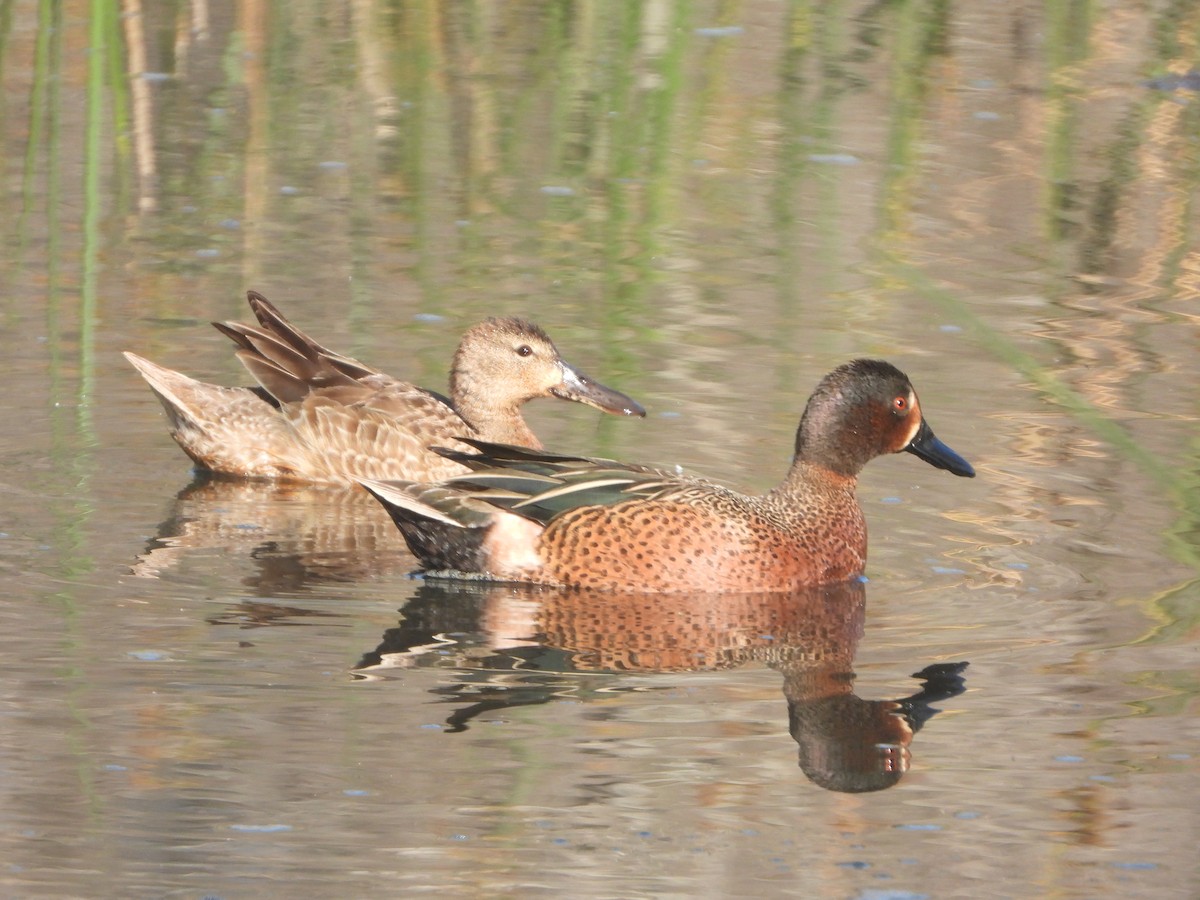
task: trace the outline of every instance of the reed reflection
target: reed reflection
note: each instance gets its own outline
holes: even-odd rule
[[[830,790],[855,793],[895,786],[910,766],[912,738],[937,711],[931,704],[963,693],[965,662],[932,665],[913,675],[925,684],[909,697],[871,701],[855,696],[853,660],[864,629],[865,585],[857,581],[790,594],[656,595],[608,592],[538,590],[509,585],[466,587],[424,583],[402,611],[403,619],[354,669],[360,677],[388,677],[390,670],[430,665],[454,669],[455,682],[436,689],[442,700],[458,707],[445,721],[447,731],[465,731],[476,717],[505,708],[542,703],[569,695],[576,700],[621,690],[648,690],[644,682],[622,688],[618,675],[714,671],[760,661],[782,674],[790,732],[799,747],[799,767],[813,783]]]

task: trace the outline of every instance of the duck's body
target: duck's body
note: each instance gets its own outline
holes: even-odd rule
[[[548,336],[534,324],[515,318],[488,319],[466,332],[454,357],[450,399],[405,382],[321,346],[293,327],[263,296],[251,291],[247,297],[262,327],[233,323],[213,323],[239,346],[238,355],[261,387],[231,388],[201,382],[127,352],[126,356],[145,378],[168,412],[175,440],[199,466],[227,475],[345,484],[364,478],[434,481],[462,473],[465,466],[433,451],[434,446],[458,446],[456,438],[467,437],[537,448],[542,446],[521,415],[520,406],[534,397],[551,396],[583,402],[614,414],[644,415],[642,408],[628,397],[589,380],[562,360]]]
[[[779,591],[837,582],[863,574],[867,547],[866,523],[854,493],[858,472],[874,456],[908,450],[936,466],[967,477],[975,474],[968,463],[938,440],[923,419],[915,392],[905,375],[883,361],[856,360],[827,375],[810,399],[798,432],[794,462],[782,483],[762,496],[748,496],[704,480],[603,460],[561,456],[469,440],[479,455],[447,450],[444,455],[474,470],[439,484],[363,483],[384,504],[427,571],[450,571],[474,577],[572,587],[653,591]]]
[[[540,537],[541,575],[558,584],[610,589],[637,586],[648,591],[755,591],[786,590],[841,581],[862,573],[866,558],[866,524],[850,481],[827,479],[819,469],[787,490],[779,489],[763,496],[747,496],[716,484],[682,482],[657,492],[651,498],[624,501],[610,506],[587,506],[551,519]],[[832,534],[821,526],[829,521],[839,523]],[[603,561],[598,565],[591,557],[600,551]],[[618,535],[619,547],[610,543],[612,534]]]

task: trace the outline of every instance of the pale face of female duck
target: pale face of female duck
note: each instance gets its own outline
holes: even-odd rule
[[[455,355],[450,377],[451,397],[455,411],[471,426],[473,436],[491,442],[538,448],[542,446],[525,421],[519,409],[527,402],[536,398],[550,397],[582,403],[614,415],[645,416],[645,410],[629,397],[594,381],[564,360],[547,334],[535,324],[518,318],[491,318],[474,326],[465,333]]]
[[[166,408],[177,443],[202,467],[227,475],[348,484],[357,478],[397,478],[429,482],[463,472],[465,467],[432,451],[434,446],[458,446],[456,438],[463,436],[540,448],[541,444],[522,418],[520,405],[539,396],[579,401],[615,415],[644,416],[643,408],[627,396],[591,380],[563,360],[543,330],[520,319],[489,319],[467,331],[454,357],[450,400],[326,349],[295,328],[262,296],[250,291],[249,300],[260,327],[231,322],[213,324],[238,345],[237,356],[260,384],[258,388],[227,388],[200,382],[126,352]]]
[[[973,477],[973,468],[932,434],[909,379],[885,361],[857,360],[835,369],[819,384],[807,406],[798,431],[793,462],[782,483],[763,496],[748,496],[703,480],[609,461],[559,456],[471,441],[479,456],[449,451],[446,455],[474,470],[440,485],[364,484],[385,504],[413,551],[428,567],[514,581],[619,590],[725,592],[792,590],[861,576],[866,562],[866,523],[854,493],[858,472],[875,456],[906,451],[959,476]],[[488,505],[512,513],[500,517],[486,511]]]

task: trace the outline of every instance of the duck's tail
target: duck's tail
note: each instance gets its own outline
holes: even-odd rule
[[[360,484],[382,504],[403,536],[409,548],[427,574],[453,574],[458,577],[487,577],[488,565],[487,538],[498,516],[507,514],[448,486],[400,481],[360,480]]]

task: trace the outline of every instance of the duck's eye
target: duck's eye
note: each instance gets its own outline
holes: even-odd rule
[[[902,395],[900,396],[896,396],[892,401],[892,408],[898,412],[906,412],[909,408],[908,398]]]
[[[522,357],[527,357],[532,356],[533,352],[532,348],[528,345],[520,345],[516,350],[517,354]]]

